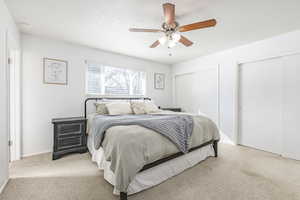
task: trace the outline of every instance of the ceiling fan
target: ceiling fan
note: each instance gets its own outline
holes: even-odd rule
[[[181,26],[179,24],[175,19],[175,5],[170,3],[164,3],[163,6],[165,21],[162,25],[162,29],[150,29],[134,28],[130,28],[129,31],[134,32],[148,32],[157,33],[161,32],[165,34],[163,37],[153,43],[150,47],[150,48],[154,48],[158,46],[160,44],[162,45],[167,44],[168,48],[172,48],[173,47],[179,42],[188,47],[190,46],[194,43],[179,33],[184,32],[200,29],[216,26],[217,22],[215,19],[212,19]]]

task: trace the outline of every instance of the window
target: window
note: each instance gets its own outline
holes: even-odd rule
[[[146,73],[141,71],[136,71],[127,69],[95,64],[88,63],[87,72],[87,94],[108,95],[114,95],[125,96],[129,95],[134,96],[138,96],[145,95],[146,81]]]

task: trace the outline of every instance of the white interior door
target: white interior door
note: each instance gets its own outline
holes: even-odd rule
[[[295,55],[293,56],[288,56],[283,59],[284,70],[283,77],[284,82],[284,86],[283,111],[284,109],[283,118],[283,128],[284,132],[283,143],[283,156],[295,159],[300,160],[300,116],[299,118],[300,110],[300,93],[299,95],[300,87],[300,55]]]
[[[210,118],[217,124],[219,124],[219,88],[218,67],[208,67],[210,68],[203,69],[193,73],[187,74],[179,75],[175,77],[175,95],[176,105],[182,108],[184,111],[197,114],[202,113],[206,115]]]
[[[8,139],[9,147],[9,161],[11,161],[14,159],[15,151],[12,144],[15,139],[15,132],[14,128],[15,128],[14,124],[15,114],[15,110],[14,103],[15,99],[14,86],[15,81],[14,80],[14,75],[13,56],[13,50],[8,49],[8,59],[7,68],[8,76],[7,74],[8,80],[8,105],[9,112],[8,110],[9,119],[8,117],[9,123],[9,135]]]
[[[16,43],[15,39],[11,37],[9,33],[7,33],[7,70],[8,84],[7,82],[8,88],[8,111],[9,119],[8,117],[9,125],[9,137],[8,137],[10,145],[9,146],[9,157],[10,161],[19,160],[21,156],[21,144],[20,140],[21,134],[20,136],[21,128],[21,77],[20,62],[20,49]]]
[[[240,94],[239,98],[240,108],[239,113],[240,117],[239,130],[240,134],[239,143],[248,146],[263,150],[280,154],[282,153],[282,129],[283,131],[282,122],[282,105],[283,94],[282,87],[283,83],[282,76],[282,59],[271,59],[262,61],[240,65]]]

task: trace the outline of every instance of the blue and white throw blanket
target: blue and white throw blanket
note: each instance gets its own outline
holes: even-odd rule
[[[119,115],[115,116],[103,115],[99,115],[94,118],[92,129],[92,133],[94,136],[94,140],[95,148],[99,149],[103,140],[105,135],[105,131],[111,127],[115,126],[130,125],[138,125],[152,130],[157,132],[166,137],[176,145],[180,151],[184,153],[188,153],[189,144],[188,144],[192,134],[194,124],[192,116],[186,115],[179,115],[157,114],[152,115],[146,114],[148,115]]]

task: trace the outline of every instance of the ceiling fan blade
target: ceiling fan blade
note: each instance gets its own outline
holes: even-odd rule
[[[170,3],[165,3],[164,5],[163,3],[163,8],[165,19],[165,23],[171,25],[169,24],[174,24],[175,22],[175,5]]]
[[[150,47],[150,48],[154,48],[158,46],[160,44],[159,40],[155,41]]]
[[[132,32],[163,32],[163,30],[157,29],[149,29],[135,28],[130,28],[129,31]]]
[[[194,30],[205,28],[212,27],[216,25],[217,23],[218,22],[214,19],[209,20],[190,24],[179,27],[179,31],[181,32],[185,32],[189,31]]]
[[[186,38],[187,37],[181,36],[180,40],[178,41],[187,47],[191,46],[193,43],[193,42]]]

